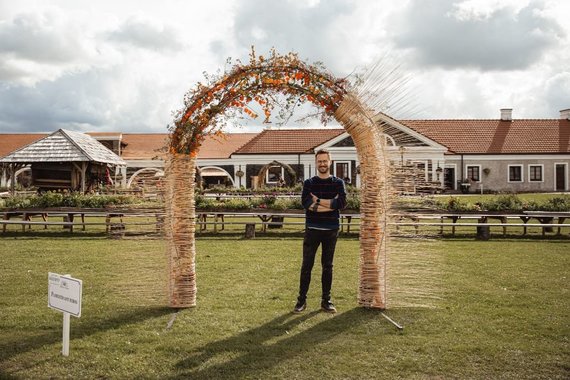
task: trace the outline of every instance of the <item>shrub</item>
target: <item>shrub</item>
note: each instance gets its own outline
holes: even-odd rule
[[[358,192],[352,192],[347,194],[347,207],[345,208],[352,210],[359,210],[360,208],[360,197]]]
[[[451,196],[453,197],[450,197],[446,200],[440,202],[440,207],[448,211],[467,211],[468,207],[467,203],[456,197]]]
[[[296,198],[280,198],[276,199],[271,207],[272,209],[276,210],[281,211],[289,209],[302,209],[301,201],[299,197],[294,197]]]
[[[262,199],[262,202],[270,208],[272,207],[277,199],[276,195],[274,194],[265,194]]]
[[[543,210],[548,211],[570,211],[570,196],[566,195],[557,196],[549,199],[543,204]]]
[[[224,200],[226,201],[222,202],[224,208],[228,210],[247,210],[251,208],[251,204],[248,199],[231,198],[233,199]]]
[[[517,195],[513,194],[507,194],[505,195],[500,195],[488,201],[482,202],[482,206],[485,210],[492,211],[523,211],[523,203]]]
[[[135,198],[129,196],[113,195],[85,195],[78,193],[68,193],[68,194],[53,192],[47,192],[40,195],[24,196],[16,196],[5,199],[4,207],[9,208],[16,208],[20,209],[31,208],[46,208],[69,207],[104,208],[113,205],[130,204],[135,203]]]
[[[15,197],[6,198],[4,202],[4,207],[9,208],[30,208],[32,203],[35,202],[34,199],[37,196],[13,196]]]

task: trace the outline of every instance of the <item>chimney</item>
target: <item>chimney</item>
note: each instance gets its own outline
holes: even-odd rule
[[[500,121],[512,121],[512,109],[510,108],[503,108],[505,109],[500,109],[501,117]]]
[[[563,120],[570,120],[570,108],[568,109],[560,110],[560,119]]]

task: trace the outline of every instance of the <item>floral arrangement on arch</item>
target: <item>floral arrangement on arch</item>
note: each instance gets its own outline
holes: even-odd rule
[[[279,56],[273,48],[268,57],[257,56],[252,46],[248,65],[238,61],[234,64],[227,60],[231,67],[227,72],[216,76],[206,75],[207,84],[199,83],[184,96],[184,108],[175,114],[175,121],[171,129],[170,154],[187,154],[196,158],[200,146],[207,135],[223,136],[223,129],[229,118],[236,116],[247,116],[253,118],[260,117],[251,107],[252,102],[258,104],[264,114],[264,122],[268,122],[275,108],[279,108],[279,117],[283,120],[287,120],[298,106],[308,102],[317,107],[320,120],[324,124],[334,118],[334,114],[348,90],[349,83],[346,78],[339,79],[328,73],[320,63],[309,64],[300,59],[294,52]]]

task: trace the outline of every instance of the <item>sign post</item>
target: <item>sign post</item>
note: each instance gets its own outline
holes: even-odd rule
[[[63,312],[63,341],[62,354],[69,357],[70,325],[70,316],[72,315],[78,318],[81,316],[82,281],[74,278],[69,275],[61,275],[49,272],[48,275],[48,307]]]

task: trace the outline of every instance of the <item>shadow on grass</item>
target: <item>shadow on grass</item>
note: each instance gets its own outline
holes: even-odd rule
[[[153,307],[149,308],[138,308],[109,317],[91,320],[89,322],[75,325],[71,335],[71,340],[80,339],[103,331],[116,329],[127,324],[131,324],[154,318],[165,316],[173,312],[172,308],[162,307]],[[37,349],[47,345],[55,344],[62,341],[62,334],[61,325],[58,326],[52,330],[43,332],[32,336],[24,337],[19,336],[12,339],[3,340],[0,344],[0,363],[16,355]]]
[[[518,235],[508,234],[504,237],[502,234],[492,235],[489,240],[485,241],[476,239],[474,235],[459,234],[453,235],[444,234],[443,236],[438,236],[439,240],[446,241],[460,241],[483,242],[481,243],[497,241],[498,242],[506,242],[510,241],[519,243],[543,241],[567,243],[570,239],[570,235],[559,235],[553,234],[544,236],[540,235]]]
[[[256,232],[255,238],[251,239],[246,239],[243,232],[225,231],[221,232],[204,232],[195,234],[197,240],[204,239],[222,239],[243,240],[245,241],[250,240],[273,240],[283,238],[292,238],[303,239],[304,235],[304,232],[293,231],[265,232]],[[343,239],[359,239],[359,233],[350,233],[341,233],[339,237]]]
[[[188,357],[177,363],[178,375],[171,378],[211,379],[216,378],[255,378],[262,375],[256,373],[273,367],[291,358],[301,356],[314,350],[315,346],[327,342],[346,331],[368,322],[381,318],[380,311],[361,308],[355,308],[346,312],[338,314],[305,330],[298,331],[290,331],[320,312],[316,311],[300,315],[290,313],[282,315],[265,324],[229,338],[210,343],[199,348]],[[393,327],[386,322],[386,332],[393,331]]]
[[[100,232],[88,232],[80,231],[71,233],[68,231],[45,231],[33,230],[31,231],[22,232],[20,231],[8,231],[4,233],[0,233],[0,238],[27,239],[49,238],[60,239],[71,239],[79,240],[84,239],[103,238],[107,238],[108,234],[104,231]]]

